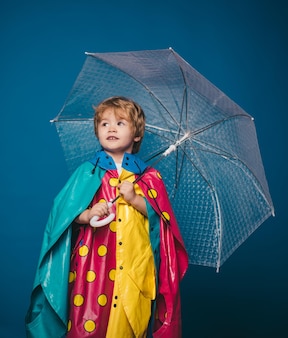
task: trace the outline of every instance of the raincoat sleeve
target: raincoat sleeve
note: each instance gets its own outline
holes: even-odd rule
[[[71,225],[73,221],[81,212],[87,208],[95,193],[98,189],[105,171],[98,167],[92,175],[92,170],[93,166],[90,162],[86,162],[77,169],[60,192],[55,199],[45,228],[43,241],[31,296],[31,302],[25,320],[27,338],[54,338],[61,337],[66,333],[67,317],[67,304],[68,280],[70,261],[71,239]]]
[[[182,332],[181,317],[180,286],[180,282],[188,268],[188,255],[171,205],[167,193],[165,186],[159,173],[154,170],[149,170],[145,175],[143,180],[137,182],[143,191],[148,202],[159,216],[160,222],[160,264],[158,268],[158,286],[156,302],[156,315],[154,321],[153,337],[158,338],[162,337],[169,338],[181,337]]]

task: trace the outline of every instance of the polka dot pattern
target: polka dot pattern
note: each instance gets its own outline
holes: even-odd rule
[[[164,220],[170,221],[170,214],[169,216],[168,212],[164,211],[162,213],[162,218],[163,216]]]
[[[109,278],[111,281],[115,281],[115,276],[116,270],[115,269],[111,269],[109,272]]]
[[[101,306],[105,306],[107,303],[107,296],[104,294],[100,294],[102,295],[99,295],[97,300],[99,305]]]
[[[94,271],[90,270],[88,272],[87,270],[86,278],[87,282],[91,282],[90,283],[95,281],[96,277],[96,273]]]
[[[97,252],[98,250],[98,255],[101,257],[105,256],[107,253],[107,247],[105,245],[101,245],[99,246]]]
[[[84,324],[84,328],[86,332],[90,333],[94,331],[95,331],[96,325],[94,321],[92,320],[86,320]]]
[[[149,197],[155,199],[153,198],[157,198],[158,193],[157,192],[155,189],[149,189],[148,191],[148,195]]]
[[[84,297],[80,294],[78,294],[74,296],[74,305],[77,306],[82,306],[84,302]]]
[[[84,245],[80,247],[79,250],[79,255],[83,257],[88,255],[89,249],[87,245]]]

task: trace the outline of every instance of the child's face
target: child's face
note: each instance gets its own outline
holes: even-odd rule
[[[139,141],[140,137],[135,137],[133,127],[131,122],[127,114],[124,110],[119,110],[116,114],[113,108],[108,107],[103,113],[102,118],[98,126],[98,138],[100,143],[104,150],[108,153],[115,159],[121,160],[125,152],[132,153],[133,143]]]

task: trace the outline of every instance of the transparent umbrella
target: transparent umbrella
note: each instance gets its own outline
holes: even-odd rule
[[[146,115],[146,131],[139,155],[143,160],[153,163],[160,172],[166,185],[185,243],[191,264],[215,267],[218,271],[220,267],[229,257],[274,211],[262,162],[253,118],[179,56],[172,48],[161,50],[153,50],[107,53],[86,53],[87,58],[61,111],[53,120],[58,132],[69,170],[73,171],[80,163],[91,158],[100,146],[94,134],[93,123],[94,105],[110,96],[123,96],[131,98],[141,105]]]

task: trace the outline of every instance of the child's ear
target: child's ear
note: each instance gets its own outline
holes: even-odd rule
[[[135,136],[134,138],[134,142],[139,142],[141,139],[141,137],[139,136]]]

